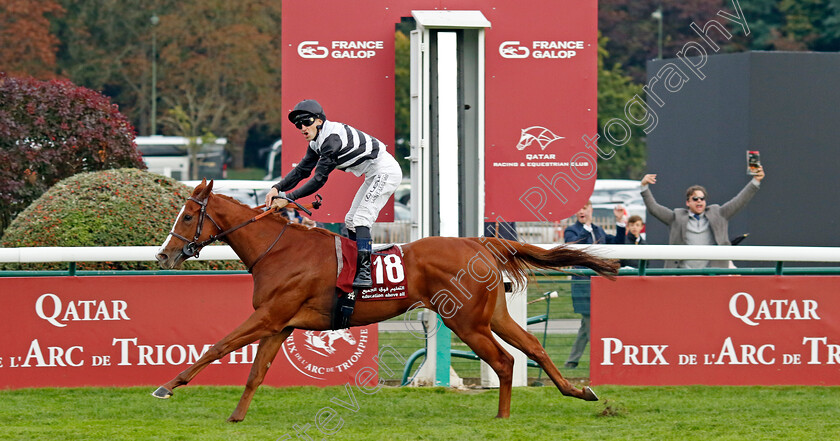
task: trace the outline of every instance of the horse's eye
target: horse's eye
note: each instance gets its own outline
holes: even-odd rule
[[[184,216],[184,220],[187,221],[191,221],[193,218],[193,216],[188,214]]]

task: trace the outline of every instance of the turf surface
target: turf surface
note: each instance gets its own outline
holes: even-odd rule
[[[515,388],[511,419],[495,420],[498,394],[495,390],[460,391],[438,388],[383,388],[369,395],[353,387],[352,397],[344,387],[317,388],[313,387],[277,388],[261,387],[244,422],[233,424],[224,422],[237,403],[242,387],[181,387],[170,400],[156,400],[149,395],[154,388],[91,388],[0,390],[0,439],[30,440],[37,439],[64,440],[259,440],[298,439],[295,425],[314,439],[343,440],[559,440],[618,439],[696,440],[835,439],[840,429],[840,387],[629,387],[603,386],[595,388],[603,400],[596,403],[563,397],[554,387]]]

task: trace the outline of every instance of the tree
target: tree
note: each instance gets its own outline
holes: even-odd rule
[[[48,16],[60,16],[63,12],[63,8],[53,0],[4,0],[0,12],[0,72],[5,72],[10,75],[29,75],[41,78],[53,78],[56,61],[56,53],[58,40],[50,31],[50,24]]]
[[[835,51],[840,50],[840,44],[838,24],[840,2],[830,2],[823,0],[780,0],[776,6],[782,19],[780,25],[774,31],[771,43],[776,50],[796,50]]]
[[[608,66],[618,64],[638,83],[646,81],[646,62],[658,56],[658,23],[650,16],[658,7],[662,6],[663,26],[663,58],[673,58],[685,43],[699,37],[689,28],[692,21],[702,25],[707,21],[716,17],[717,12],[728,7],[729,3],[723,0],[691,0],[676,2],[663,2],[659,0],[600,0],[599,6],[598,28],[607,39],[606,49],[609,54],[605,61]],[[729,45],[722,45],[725,51],[731,50]]]
[[[150,134],[151,72],[153,33],[157,42],[157,117],[164,118],[177,106],[195,122],[198,133],[212,132],[229,140],[227,145],[234,155],[234,166],[241,167],[245,140],[251,127],[278,124],[282,121],[282,113],[278,107],[280,90],[280,2],[268,0],[248,0],[236,2],[213,1],[137,0],[61,0],[68,12],[66,16],[53,21],[61,42],[59,53],[59,67],[62,73],[78,83],[112,96],[143,134]],[[186,135],[171,125],[157,128],[159,134]],[[154,15],[160,18],[156,27],[149,19]]]
[[[637,95],[643,99],[642,86],[633,82],[632,78],[625,74],[617,63],[608,69],[605,64],[609,54],[606,49],[608,39],[599,34],[598,57],[598,92],[597,96],[598,114],[598,127],[599,143],[608,151],[609,144],[605,137],[604,130],[605,125],[613,119],[626,120],[625,109],[626,105]],[[617,153],[609,159],[598,158],[598,177],[610,179],[622,178],[640,179],[644,173],[646,162],[646,154],[645,133],[639,126],[628,124],[631,129],[630,140],[622,146],[610,146]]]
[[[200,121],[197,121],[198,115],[194,112],[187,112],[179,106],[175,106],[167,111],[167,115],[162,120],[163,124],[173,127],[175,131],[188,139],[187,149],[190,157],[190,174],[189,179],[197,180],[199,177],[200,164],[198,160],[198,154],[203,145],[215,142],[217,138],[210,132],[198,133]]]
[[[80,172],[125,167],[146,168],[135,145],[132,126],[103,95],[88,89],[79,87],[65,80],[40,81],[32,78],[12,78],[0,73],[0,162],[3,166],[0,170],[0,232],[5,229],[16,215],[57,181]]]
[[[280,101],[280,2],[272,0],[246,0],[235,2],[222,0],[178,3],[176,11],[161,15],[158,36],[160,47],[161,96],[166,108],[181,107],[197,133],[212,132],[228,139],[227,147],[234,159],[234,167],[242,167],[245,141],[249,128],[270,121],[279,123],[283,117],[278,105]]]
[[[663,19],[663,58],[674,58],[688,41],[697,41],[699,37],[690,27],[692,21],[701,27],[708,21],[714,19],[725,25],[732,35],[731,40],[717,39],[721,53],[750,50],[827,51],[840,51],[840,0],[754,0],[737,2],[750,30],[750,34],[745,36],[742,29],[717,15],[720,10],[734,15],[733,0],[691,0],[679,2],[663,2],[659,0],[600,0],[599,5],[599,28],[608,39],[607,50],[610,54],[606,61],[608,65],[620,64],[637,83],[646,81],[646,61],[657,57],[658,22],[651,17],[651,13],[661,6]]]
[[[177,2],[173,0],[60,0],[67,13],[52,20],[53,26],[60,41],[58,56],[58,67],[60,74],[68,78],[76,84],[102,92],[113,99],[137,128],[140,134],[150,134],[151,74],[153,33],[157,31],[150,18],[158,11],[172,10]]]
[[[395,155],[403,170],[404,175],[408,176],[410,172],[410,164],[407,158],[410,154],[410,40],[403,32],[397,31],[395,35],[395,56],[396,60],[395,71]]]

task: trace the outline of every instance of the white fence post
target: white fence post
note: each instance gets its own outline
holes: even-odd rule
[[[520,290],[504,293],[507,299],[508,311],[513,319],[524,329],[527,329],[527,286],[523,286]],[[494,333],[493,335],[501,344],[506,351],[514,357],[513,387],[527,386],[528,382],[527,369],[527,356],[522,352],[505,342]],[[486,362],[481,361],[480,371],[482,387],[495,388],[499,387],[499,378],[490,366]]]

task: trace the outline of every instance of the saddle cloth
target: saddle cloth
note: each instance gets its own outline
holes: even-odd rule
[[[373,251],[371,258],[371,275],[374,284],[372,288],[363,290],[357,295],[357,300],[367,301],[372,300],[381,300],[402,299],[407,297],[405,269],[403,265],[402,252],[400,245],[388,245],[384,247],[376,247]],[[355,276],[357,264],[357,247],[356,242],[344,237],[335,236],[336,254],[338,267],[336,287],[343,293],[349,293],[353,291],[352,283]]]

